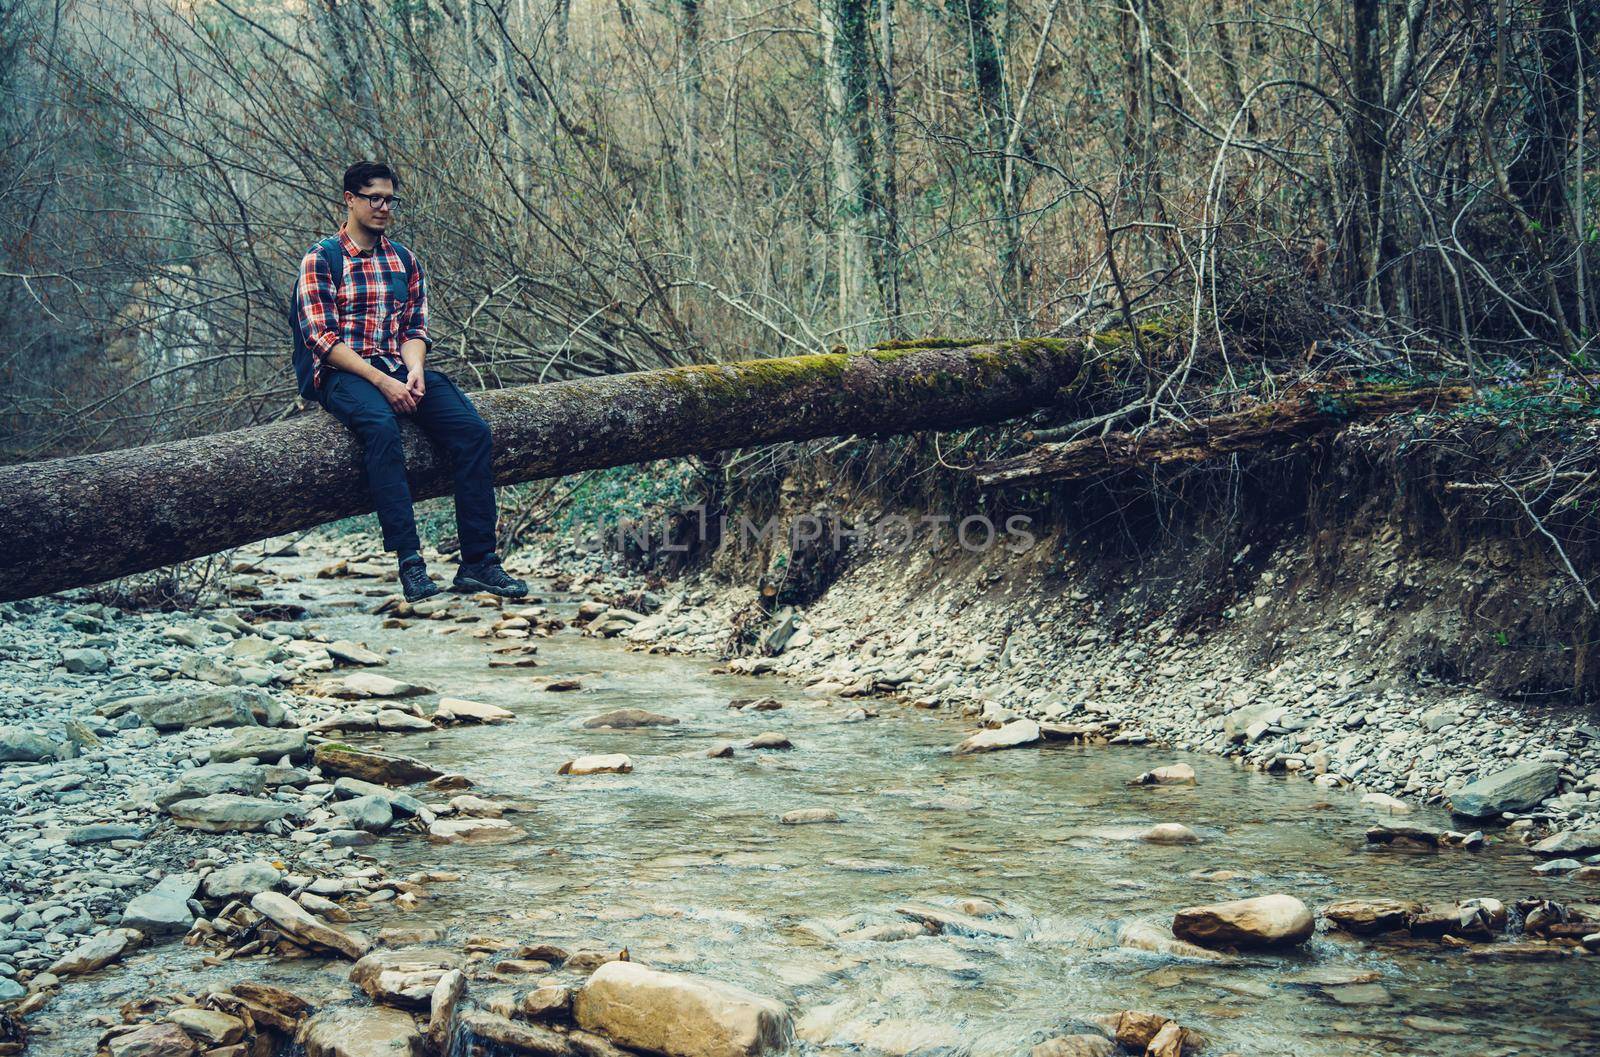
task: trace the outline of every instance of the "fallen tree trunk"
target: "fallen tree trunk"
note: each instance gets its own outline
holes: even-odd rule
[[[1149,470],[1195,464],[1225,456],[1288,445],[1337,430],[1354,421],[1370,420],[1405,411],[1454,406],[1472,397],[1469,387],[1398,388],[1391,386],[1365,386],[1342,390],[1314,388],[1285,399],[1180,424],[1158,426],[1142,432],[1121,432],[1067,442],[1043,444],[1018,456],[984,463],[970,469],[984,487],[1031,485],[1083,479],[1129,469]]]
[[[1087,405],[1091,396],[1086,361],[1119,345],[1114,334],[1084,340],[1024,340],[992,344],[898,343],[855,354],[830,353],[633,373],[478,393],[473,399],[495,435],[495,479],[501,484],[727,448],[829,436],[956,428],[1003,420],[1050,404]],[[0,564],[0,601],[21,598],[128,575],[371,510],[356,443],[331,416],[318,412],[273,425],[106,453],[0,467],[0,538],[8,544]],[[403,429],[411,487],[418,500],[451,490],[448,464],[409,421]]]

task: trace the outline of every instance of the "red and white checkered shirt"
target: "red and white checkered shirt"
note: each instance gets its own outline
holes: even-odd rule
[[[400,366],[400,345],[416,337],[428,341],[426,285],[420,262],[413,253],[413,268],[408,280],[404,262],[388,236],[381,235],[372,250],[362,251],[341,227],[337,235],[345,256],[343,281],[337,288],[316,245],[303,257],[297,289],[300,321],[315,360],[313,383],[319,389],[326,369],[325,358],[340,339],[361,356],[392,372]]]

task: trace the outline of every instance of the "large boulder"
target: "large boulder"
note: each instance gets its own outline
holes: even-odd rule
[[[430,688],[397,680],[371,672],[359,671],[343,678],[333,689],[334,696],[353,699],[376,698],[403,698],[434,693]]]
[[[1416,915],[1422,908],[1420,903],[1385,898],[1341,900],[1322,908],[1323,917],[1333,926],[1349,933],[1363,935],[1387,932],[1409,928]]]
[[[263,728],[247,730],[229,740],[211,748],[209,758],[213,764],[241,761],[254,758],[265,763],[273,763],[284,757],[300,763],[310,757],[305,730]]]
[[[385,1006],[367,1007],[338,1006],[323,1010],[305,1021],[296,1037],[307,1057],[421,1057],[424,1051],[423,1038],[410,1014],[402,1010]]]
[[[268,823],[285,818],[295,810],[290,805],[275,801],[223,793],[192,799],[184,799],[170,805],[167,810],[179,827],[214,833],[255,831],[263,829]]]
[[[58,977],[93,972],[119,959],[128,951],[136,948],[143,940],[143,934],[137,930],[127,927],[106,930],[81,943],[58,959],[47,970]]]
[[[158,806],[166,808],[177,802],[220,794],[232,794],[242,796],[256,796],[265,790],[266,768],[251,764],[235,763],[230,764],[215,764],[189,771],[157,791],[154,798]]]
[[[982,753],[1032,744],[1041,740],[1042,734],[1038,723],[1028,719],[1019,719],[996,728],[983,730],[969,737],[956,746],[952,753],[959,755]]]
[[[361,958],[370,948],[369,940],[359,934],[334,928],[317,918],[287,896],[273,892],[262,892],[253,897],[250,904],[254,910],[271,920],[288,939],[302,946],[332,951],[354,960]]]
[[[255,726],[257,722],[252,705],[260,690],[234,688],[198,694],[154,697],[137,708],[146,723],[160,731],[167,732],[186,729],[216,727]]]
[[[315,762],[324,772],[339,777],[349,777],[376,784],[396,786],[428,781],[441,776],[442,772],[420,761],[405,756],[368,749],[359,749],[343,743],[326,743],[315,748]]]
[[[1479,779],[1456,791],[1450,798],[1450,808],[1453,814],[1475,819],[1492,818],[1503,813],[1529,810],[1556,793],[1559,784],[1560,766],[1550,762],[1529,762],[1514,766]]]
[[[8,725],[0,727],[0,763],[15,762],[37,762],[55,758],[59,748],[52,740],[22,726]]]
[[[281,878],[281,873],[271,862],[256,860],[231,865],[215,870],[206,876],[201,885],[206,898],[223,901],[236,899],[247,900],[260,892],[272,890]]]
[[[186,933],[193,923],[193,915],[187,903],[196,893],[199,882],[197,874],[169,874],[148,891],[134,898],[124,910],[120,923],[125,927],[136,929],[147,936],[156,937]]]
[[[453,952],[438,949],[408,948],[397,950],[384,950],[368,953],[357,961],[350,972],[350,980],[376,1002],[410,1008],[426,1008],[430,1006],[436,987],[447,973],[460,967],[464,959]]]
[[[409,816],[420,815],[431,818],[431,810],[416,797],[393,788],[349,777],[341,777],[334,782],[334,792],[339,798],[354,799],[364,797],[376,797],[386,801],[394,813]]]
[[[1585,856],[1600,851],[1600,826],[1591,826],[1583,828],[1556,833],[1538,842],[1532,847],[1536,853],[1550,857]]]
[[[189,1057],[196,1052],[195,1043],[179,1025],[169,1022],[146,1023],[111,1039],[106,1045],[111,1057]]]
[[[604,1035],[621,1046],[674,1057],[750,1057],[784,1050],[794,1034],[790,1014],[781,1002],[720,981],[698,975],[654,970],[632,962],[616,961],[600,966],[575,996],[574,1015],[580,1027]]]
[[[394,815],[392,805],[387,798],[371,795],[335,802],[331,809],[343,818],[351,828],[368,832],[381,832],[393,825]]]
[[[1298,899],[1282,893],[1215,904],[1191,907],[1178,911],[1171,930],[1176,937],[1209,948],[1252,948],[1300,944],[1310,937],[1314,929],[1314,919],[1310,910]]]

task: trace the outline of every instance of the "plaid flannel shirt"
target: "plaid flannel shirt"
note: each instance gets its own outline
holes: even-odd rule
[[[302,328],[315,360],[313,384],[320,389],[325,371],[335,369],[324,365],[328,354],[341,339],[364,358],[391,372],[400,366],[400,345],[415,337],[428,342],[426,285],[420,262],[412,253],[413,267],[408,283],[404,262],[387,236],[381,235],[372,250],[361,251],[342,225],[337,235],[345,256],[343,281],[337,289],[316,245],[302,259],[298,289],[298,308]]]

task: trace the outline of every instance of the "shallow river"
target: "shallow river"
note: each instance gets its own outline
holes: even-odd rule
[[[710,674],[711,660],[643,654],[568,631],[538,642],[541,668],[488,669],[490,644],[440,621],[382,630],[358,581],[309,582],[280,589],[286,598],[314,593],[312,623],[327,636],[362,640],[380,653],[398,646],[384,674],[514,710],[516,723],[383,738],[383,745],[473,777],[479,794],[527,803],[525,842],[487,847],[440,847],[403,835],[373,847],[397,872],[436,866],[465,872],[464,882],[436,885],[419,912],[382,923],[444,925],[454,932],[625,946],[644,963],[701,972],[783,999],[796,1012],[805,1053],[880,1052],[1015,1057],[1088,1016],[1132,1008],[1164,1012],[1210,1037],[1212,1054],[1571,1054],[1600,1052],[1600,957],[1522,963],[1434,945],[1400,948],[1319,935],[1299,951],[1217,967],[1115,947],[1116,925],[1138,918],[1165,929],[1177,907],[1270,892],[1289,892],[1313,906],[1346,897],[1587,899],[1585,885],[1531,876],[1532,857],[1518,850],[1411,852],[1367,849],[1362,832],[1378,818],[1351,794],[1240,770],[1220,759],[1153,748],[1042,746],[956,759],[947,751],[964,733],[958,720],[887,701],[831,701],[775,680]],[[851,924],[898,921],[895,908],[913,900],[951,904],[967,896],[993,900],[1008,910],[1016,938],[932,936],[891,942],[834,940]],[[679,717],[679,727],[621,732],[582,730],[582,719],[629,705]],[[558,766],[578,754],[626,751],[637,765],[632,775],[557,777]],[[690,757],[718,740],[742,741],[769,730],[793,739],[791,752],[738,750],[731,760]],[[1184,822],[1206,838],[1199,847],[1150,846],[1126,837],[1160,821]],[[1136,773],[1182,758],[1199,774],[1194,788],[1129,787]],[[144,963],[172,972],[165,985],[183,984],[200,952],[170,945]],[[833,807],[841,823],[780,826],[781,813],[803,807]],[[1307,982],[1356,968],[1381,973],[1377,986],[1323,987]],[[728,710],[730,698],[772,696],[784,708],[752,715]],[[581,677],[580,692],[542,692],[548,680]],[[1448,827],[1446,816],[1422,811],[1406,821]],[[879,717],[846,723],[847,712],[866,703]],[[325,992],[338,986],[336,965],[316,975]],[[1244,875],[1220,882],[1195,875],[1217,869]],[[542,595],[563,616],[575,600]],[[303,559],[279,567],[307,573],[317,564]]]

